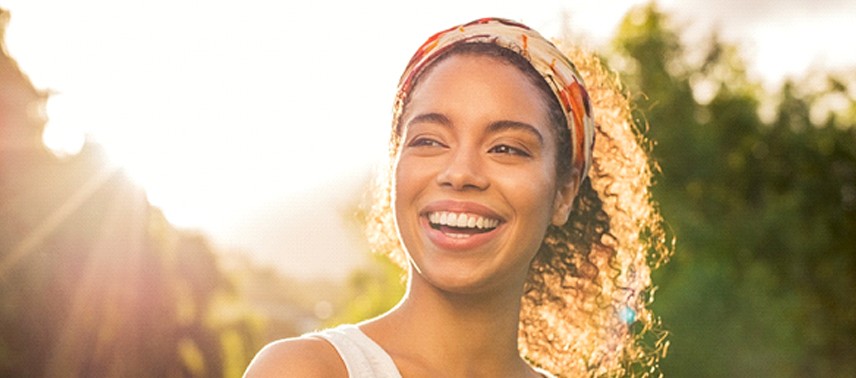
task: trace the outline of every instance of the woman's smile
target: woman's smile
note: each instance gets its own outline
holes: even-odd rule
[[[454,251],[461,251],[470,250],[481,246],[493,239],[500,232],[501,226],[504,222],[501,217],[487,207],[473,202],[459,202],[445,200],[429,204],[420,214],[420,224],[430,240],[442,249]]]

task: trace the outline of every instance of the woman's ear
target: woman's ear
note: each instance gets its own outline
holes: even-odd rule
[[[552,218],[552,224],[555,226],[562,226],[567,222],[580,185],[580,177],[575,171],[571,173],[571,178],[557,188],[557,192],[554,203]]]

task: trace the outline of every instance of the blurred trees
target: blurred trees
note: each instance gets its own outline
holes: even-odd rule
[[[329,326],[333,326],[345,323],[354,323],[373,318],[386,312],[395,306],[401,300],[406,290],[405,279],[407,272],[389,258],[379,254],[373,256],[373,264],[369,267],[354,270],[349,276],[347,282],[346,300],[344,306],[336,315],[327,322]]]
[[[109,168],[98,148],[88,144],[80,154],[63,160],[52,155],[40,142],[45,121],[42,111],[47,95],[35,89],[7,53],[2,42],[8,13],[0,9],[0,185],[0,376],[206,376],[239,375],[258,346],[252,343],[256,330],[247,316],[223,316],[235,289],[219,265],[217,256],[203,236],[173,228],[156,208],[150,206],[144,193],[117,170]]]
[[[639,124],[648,125],[646,135],[654,142],[653,154],[663,171],[654,190],[665,218],[677,237],[677,249],[672,262],[659,271],[655,281],[660,288],[654,304],[671,333],[671,350],[662,367],[667,376],[856,376],[856,123],[856,75],[813,75],[785,83],[777,95],[765,94],[759,85],[750,81],[737,48],[720,42],[715,35],[707,42],[688,50],[679,39],[680,31],[671,26],[667,15],[651,5],[631,10],[624,20],[614,41],[613,67],[619,68],[638,109]]]

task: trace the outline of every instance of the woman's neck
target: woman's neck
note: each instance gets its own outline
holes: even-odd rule
[[[521,288],[514,287],[485,293],[463,294],[446,292],[430,284],[417,275],[410,278],[407,293],[399,305],[385,315],[366,323],[362,327],[366,333],[386,349],[402,370],[407,370],[408,364],[426,373],[441,373],[445,375],[480,375],[491,371],[498,372],[497,376],[515,376],[509,372],[520,371],[522,376],[529,368],[519,356],[517,340],[518,335]],[[449,371],[430,371],[439,367]]]

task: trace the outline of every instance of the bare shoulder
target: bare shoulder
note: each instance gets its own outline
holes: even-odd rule
[[[332,345],[322,339],[310,337],[301,337],[280,340],[271,343],[262,348],[252,361],[244,374],[244,378],[281,377],[348,377],[347,371],[343,362]]]

